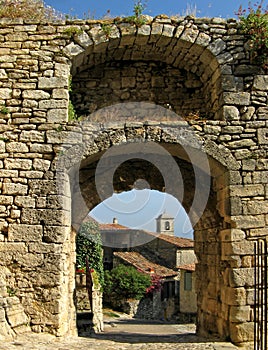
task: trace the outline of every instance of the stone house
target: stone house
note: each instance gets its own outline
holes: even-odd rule
[[[143,254],[147,254],[151,256],[154,260],[158,260],[167,266],[171,268],[175,269],[182,265],[195,263],[197,260],[194,251],[194,241],[191,239],[175,236],[174,229],[174,217],[168,213],[164,212],[156,218],[156,233],[147,233],[155,236],[154,238],[149,240],[147,243],[140,247],[137,247],[138,251],[142,250]]]
[[[181,313],[190,314],[196,314],[197,310],[197,300],[196,287],[196,283],[195,264],[186,264],[188,265],[183,265],[179,267],[180,271],[180,311]]]
[[[195,288],[189,293],[184,293],[184,302],[188,295],[192,296],[187,302],[194,306],[184,311],[180,311],[180,290],[181,292],[180,272],[185,270],[180,270],[180,266],[192,266],[196,261],[196,257],[194,253],[193,240],[175,236],[174,233],[174,218],[170,215],[164,213],[156,219],[158,231],[168,231],[168,233],[157,233],[140,230],[131,229],[125,226],[118,224],[118,220],[114,219],[112,224],[100,224],[100,231],[104,244],[103,248],[104,254],[103,256],[105,269],[110,269],[118,264],[120,261],[125,264],[131,265],[144,272],[154,274],[161,277],[162,283],[161,293],[153,297],[154,301],[151,306],[155,310],[151,315],[149,310],[147,314],[139,312],[139,315],[145,317],[160,317],[161,311],[161,306],[164,300],[168,303],[168,313],[170,317],[179,312],[192,313],[196,308]],[[147,243],[136,246],[136,240],[140,240],[141,235]],[[149,309],[146,304],[142,309]],[[113,246],[106,246],[107,243]]]
[[[132,229],[126,226],[120,225],[115,217],[113,223],[99,224],[100,232],[103,244],[103,254],[104,268],[110,270],[113,266],[113,252],[118,251],[124,251],[129,250],[136,246],[141,242],[146,242],[152,239],[151,234],[143,230],[136,229]]]
[[[114,252],[114,265],[123,264],[135,267],[139,271],[150,275],[152,279],[156,279],[160,281],[162,286],[143,298],[142,300],[135,305],[135,309],[131,311],[136,317],[149,319],[170,318],[176,313],[178,312],[179,306],[178,302],[179,288],[179,276],[178,271],[165,267],[147,259],[141,254],[137,252],[130,251],[126,252]]]

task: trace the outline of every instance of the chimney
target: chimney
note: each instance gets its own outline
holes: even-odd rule
[[[118,224],[118,219],[117,218],[113,218],[113,224]]]

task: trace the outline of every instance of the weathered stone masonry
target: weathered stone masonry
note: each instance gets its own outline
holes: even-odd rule
[[[80,166],[81,183],[80,188],[89,210],[100,202],[94,183],[94,173],[98,160],[110,146],[139,138],[159,143],[171,153],[181,169],[187,190],[183,200],[184,207],[189,210],[194,193],[194,175],[182,151],[185,140],[181,139],[178,130],[189,124],[201,142],[203,151],[207,153],[211,168],[211,190],[207,206],[195,229],[195,249],[199,262],[197,268],[198,312],[198,332],[205,334],[214,333],[240,344],[253,339],[253,241],[259,237],[267,237],[267,210],[268,194],[267,175],[268,115],[267,110],[268,78],[260,67],[250,64],[246,38],[238,32],[236,20],[179,18],[175,20],[159,16],[139,28],[128,23],[110,23],[109,36],[99,22],[26,23],[21,20],[1,20],[0,37],[0,91],[1,107],[0,128],[1,132],[0,147],[0,267],[0,338],[7,337],[30,328],[36,332],[49,332],[59,335],[75,332],[75,310],[73,302],[74,283],[75,239],[71,226],[72,207],[71,202],[76,195],[76,188],[58,194],[56,183],[57,159],[65,152],[65,167],[69,170]],[[89,120],[86,128],[77,122],[68,122],[69,94],[79,116],[87,116],[90,112],[115,103],[145,101],[170,108],[188,121],[162,121],[153,116],[154,122],[120,120],[112,115],[113,123],[105,123],[110,117],[101,113],[95,115],[94,123]],[[147,167],[141,161],[138,177],[150,178],[151,187],[162,191],[162,180],[149,174]],[[127,184],[120,183],[120,175],[125,175],[124,169],[119,171],[114,181],[116,190],[122,191]],[[72,184],[71,177],[65,176],[63,183],[69,188]],[[129,185],[136,175],[129,171]],[[72,93],[68,88],[72,77]],[[77,164],[78,154],[83,162]]]

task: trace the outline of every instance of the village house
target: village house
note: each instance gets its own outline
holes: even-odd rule
[[[151,293],[145,297],[138,303],[135,304],[135,309],[131,310],[133,315],[140,318],[155,319],[170,319],[178,310],[179,283],[178,279],[179,279],[178,271],[173,270],[146,259],[143,255],[137,252],[130,251],[128,252],[114,252],[114,265],[123,264],[135,267],[139,271],[146,274],[149,274],[154,282],[160,283],[159,288],[157,288]]]
[[[119,224],[115,217],[112,224],[100,224],[100,230],[103,242],[103,252],[104,268],[110,270],[118,264],[122,263],[133,266],[142,272],[157,276],[161,279],[162,285],[161,292],[154,295],[152,303],[147,300],[142,302],[140,308],[135,311],[140,317],[149,318],[159,318],[164,311],[162,305],[167,304],[165,308],[166,317],[170,318],[179,312],[186,313],[196,313],[196,301],[195,283],[191,283],[191,290],[184,290],[182,285],[181,276],[188,281],[190,274],[194,271],[194,267],[197,260],[194,251],[194,241],[190,239],[176,236],[174,234],[174,218],[170,215],[164,213],[156,219],[158,232],[150,232],[143,230],[131,229],[125,226]],[[190,307],[185,307],[181,298],[181,292],[185,301]],[[136,245],[142,240],[147,243],[140,245]],[[187,276],[187,266],[192,268]],[[145,309],[149,310],[146,315]]]
[[[191,264],[190,264],[179,266],[180,272],[180,297],[179,308],[181,313],[188,314],[196,314],[197,310],[197,301],[196,286],[196,282],[195,263]]]

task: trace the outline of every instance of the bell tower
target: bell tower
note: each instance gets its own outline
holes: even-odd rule
[[[158,233],[165,234],[169,235],[174,236],[174,218],[170,215],[166,213],[164,213],[160,215],[158,216],[160,217],[156,218],[156,230]]]

